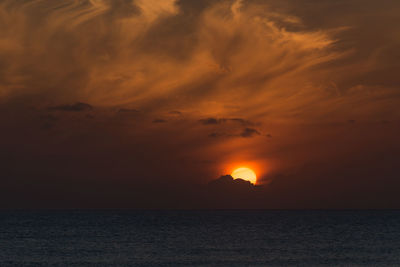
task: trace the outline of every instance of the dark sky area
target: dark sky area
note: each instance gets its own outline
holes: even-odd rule
[[[212,1],[208,0],[0,0],[0,208],[400,208],[400,2],[396,0],[279,0]],[[256,186],[222,177],[241,165],[253,169],[258,177]]]

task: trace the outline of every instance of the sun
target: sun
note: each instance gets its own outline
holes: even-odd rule
[[[232,172],[231,176],[235,179],[242,178],[240,179],[246,180],[256,185],[257,177],[254,171],[246,167],[241,167],[236,169]]]

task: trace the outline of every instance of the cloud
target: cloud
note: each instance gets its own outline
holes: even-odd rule
[[[255,129],[251,128],[245,128],[240,135],[242,137],[246,138],[250,138],[255,136],[260,135],[260,132]]]
[[[140,8],[142,15],[142,16],[146,18],[146,20],[153,21],[161,17],[175,15],[179,12],[179,8],[176,4],[176,0],[166,0],[161,2],[157,0],[139,0],[135,1],[136,5]]]
[[[224,175],[217,179],[213,180],[208,183],[208,187],[211,188],[216,189],[221,192],[229,188],[235,188],[240,190],[253,189],[256,187],[250,182],[242,179],[235,179],[230,175]]]
[[[47,121],[54,121],[52,122],[59,120],[57,119],[60,119],[52,114],[43,114],[45,115],[40,115],[40,118]]]
[[[58,0],[0,0],[0,120],[2,124],[0,143],[6,158],[15,155],[16,177],[20,174],[31,184],[30,173],[51,173],[52,178],[64,174],[65,182],[78,175],[82,181],[95,176],[103,180],[121,176],[130,181],[136,179],[168,183],[171,179],[192,180],[200,183],[204,177],[212,177],[234,163],[257,162],[267,174],[275,171],[294,172],[301,166],[316,159],[331,163],[326,173],[334,169],[346,170],[346,160],[367,162],[363,168],[370,169],[372,164],[366,161],[375,155],[397,155],[400,110],[398,29],[399,1],[388,1],[383,4],[369,0],[362,6],[358,0],[340,1],[294,0],[284,1],[230,1],[84,0],[80,1]],[[56,154],[56,167],[42,166],[47,156]],[[204,158],[214,163],[199,168],[195,163]],[[92,110],[87,105],[97,107],[83,116],[72,116],[74,112]],[[275,142],[268,142],[268,131],[279,137]],[[41,118],[44,113],[54,114],[61,119]],[[154,130],[161,117],[170,121]],[[350,125],[349,118],[357,122]],[[73,104],[78,98],[82,103]],[[385,120],[393,123],[378,123]]]
[[[191,13],[181,13],[196,3],[171,1],[136,1],[122,0],[116,1],[98,0],[63,3],[45,0],[1,5],[6,27],[0,41],[6,49],[0,52],[6,67],[2,69],[3,85],[0,93],[7,98],[31,92],[43,94],[52,101],[68,101],[78,97],[97,106],[113,106],[136,103],[139,109],[157,109],[160,99],[167,99],[168,106],[175,109],[201,108],[209,106],[207,100],[213,98],[223,106],[229,106],[233,101],[233,97],[242,99],[243,105],[248,106],[252,103],[252,91],[271,91],[267,84],[272,81],[278,81],[282,75],[287,75],[333,58],[326,50],[332,42],[325,32],[291,32],[274,24],[275,16],[264,7],[258,10],[258,5],[245,2],[235,2],[203,3],[207,8],[192,9]],[[27,46],[24,40],[31,37],[33,46]],[[184,101],[187,97],[193,98],[193,106]],[[243,88],[249,82],[252,89]],[[229,87],[237,93],[231,95]],[[10,5],[15,9],[9,13]],[[175,28],[177,24],[181,25],[180,29]],[[172,95],[182,95],[177,98]]]
[[[204,125],[223,124],[223,123],[232,122],[238,123],[242,125],[253,125],[253,123],[251,121],[240,118],[209,118],[205,119],[200,119],[199,122],[200,122]]]
[[[247,120],[240,118],[231,118],[226,120],[231,121],[239,123],[243,125],[253,125],[254,123],[248,120]]]
[[[221,137],[237,137],[250,138],[261,135],[261,134],[258,130],[251,128],[246,128],[239,134],[231,134],[223,132],[213,132],[208,135],[208,137],[214,138]],[[271,138],[273,137],[269,134],[267,134],[266,137]]]
[[[118,113],[140,113],[140,111],[135,109],[121,108],[119,110],[118,108]]]
[[[174,110],[174,111],[167,112],[170,114],[173,115],[182,115],[182,112]]]
[[[49,130],[55,127],[55,124],[51,122],[44,122],[46,123],[42,124],[41,128],[44,130]]]
[[[156,123],[166,123],[167,121],[163,119],[155,119],[151,122]]]
[[[257,199],[262,192],[262,188],[255,186],[248,181],[241,179],[233,179],[233,177],[229,175],[226,175],[211,181],[203,188],[203,192],[201,192],[200,197],[203,207],[223,208],[227,209],[236,208],[243,208],[256,207],[259,199]]]
[[[93,109],[93,107],[89,104],[80,102],[76,102],[78,103],[72,104],[62,105],[49,107],[48,110],[55,111],[70,111],[74,112],[89,111]]]
[[[208,137],[215,138],[224,136],[228,136],[227,135],[226,133],[212,132],[214,133],[210,133],[208,136]]]
[[[262,121],[266,114],[273,120],[314,121],[328,116],[332,121],[341,116],[357,115],[344,112],[363,97],[361,116],[378,116],[378,110],[392,108],[389,95],[395,92],[395,68],[389,69],[397,64],[385,56],[396,43],[393,26],[389,22],[383,32],[392,41],[389,47],[373,47],[373,42],[366,42],[370,35],[364,36],[360,32],[351,36],[343,30],[344,24],[334,28],[325,25],[333,22],[340,12],[347,14],[352,10],[335,7],[328,3],[320,4],[316,7],[305,7],[299,2],[265,4],[258,1],[220,1],[216,2],[172,1],[89,0],[85,1],[7,1],[0,5],[2,20],[0,43],[0,55],[2,62],[0,73],[0,94],[5,101],[30,95],[41,95],[44,103],[69,102],[77,97],[96,106],[136,105],[140,110],[175,109],[190,113],[195,110],[202,110],[197,119],[212,114],[226,119],[242,115],[226,107],[234,105],[245,111],[245,117],[252,121]],[[376,69],[387,69],[389,87],[381,79],[384,75],[370,75],[360,80],[379,79],[379,83],[363,84],[353,84],[365,72],[366,67],[370,73]],[[367,107],[375,98],[366,92],[382,92],[386,103]],[[359,23],[365,30],[372,23],[357,15],[355,21],[343,20],[343,24]],[[391,12],[377,7],[378,16],[389,20],[396,16]],[[355,48],[344,47],[340,38],[350,38],[352,42],[360,45]],[[336,11],[325,20],[320,17],[319,9]],[[361,54],[354,55],[348,54],[358,48]],[[343,96],[336,100],[332,93]],[[27,45],[26,39],[32,40],[32,45]],[[165,106],[161,108],[160,101],[165,101]],[[338,60],[347,61],[342,66]],[[371,84],[377,87],[371,90]]]
[[[207,119],[200,119],[199,121],[204,125],[209,125],[218,124],[221,122],[217,119],[213,118],[209,118]]]
[[[49,130],[55,127],[56,126],[56,122],[60,119],[52,114],[43,114],[38,117],[43,121],[39,122],[41,123],[41,129],[45,130]]]

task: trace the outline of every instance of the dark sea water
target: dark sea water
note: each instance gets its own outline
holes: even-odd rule
[[[0,266],[366,266],[400,266],[400,211],[44,211],[1,211],[0,216]]]

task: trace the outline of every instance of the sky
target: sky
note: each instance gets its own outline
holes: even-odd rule
[[[400,75],[400,34],[400,2],[396,0],[280,0],[59,0],[0,0],[0,208],[269,208],[273,209],[332,208],[400,208]],[[243,165],[252,169],[257,173],[257,185],[253,187],[211,182]]]

